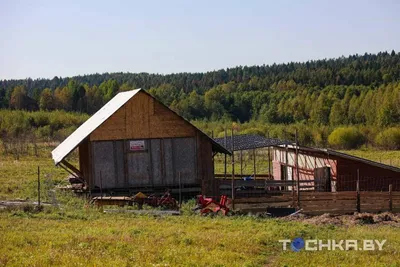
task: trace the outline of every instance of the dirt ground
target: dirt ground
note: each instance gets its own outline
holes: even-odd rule
[[[400,214],[396,212],[396,214],[388,212],[376,214],[372,213],[357,213],[357,212],[351,215],[338,215],[326,213],[322,215],[316,216],[312,216],[299,213],[295,215],[282,218],[283,220],[292,221],[300,221],[306,223],[317,225],[334,225],[341,226],[364,225],[388,225],[400,228]]]

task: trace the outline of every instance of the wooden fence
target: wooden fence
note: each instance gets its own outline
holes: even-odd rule
[[[323,192],[301,191],[298,199],[296,194],[288,193],[282,193],[263,197],[241,198],[234,199],[234,206],[236,210],[241,210],[247,212],[265,212],[268,207],[291,207],[301,209],[303,213],[316,215],[325,213],[340,214],[359,212],[383,212],[385,211],[400,212],[400,192],[393,192],[390,190],[386,192],[359,192],[355,191],[333,192]]]
[[[234,200],[234,209],[246,212],[264,212],[270,207],[295,207],[295,204],[292,193],[282,193],[278,195],[273,195],[265,197],[239,198]]]
[[[273,179],[273,176],[269,174],[256,174],[256,176],[257,180],[266,179]],[[235,179],[241,179],[247,177],[253,177],[253,179],[255,175],[253,174],[235,174]],[[214,177],[219,179],[227,177],[227,178],[231,179],[232,175],[233,174],[227,173],[226,175],[222,173],[223,174],[214,174]]]
[[[236,179],[234,183],[236,191],[236,197],[267,197],[272,194],[277,193],[292,193],[293,189],[296,185],[296,181],[292,180],[266,180],[262,179],[248,180]],[[231,189],[232,183],[231,179],[218,179],[219,187],[219,194],[231,196]],[[300,190],[314,190],[314,180],[300,180]]]
[[[298,206],[302,209],[304,213],[311,214],[334,213],[338,213],[340,214],[356,212],[358,210],[357,199],[357,191],[347,191],[345,192],[301,192]],[[389,209],[389,206],[386,208]]]

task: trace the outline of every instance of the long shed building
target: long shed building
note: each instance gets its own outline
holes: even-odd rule
[[[309,184],[315,191],[355,191],[358,180],[360,190],[365,191],[388,191],[391,184],[394,191],[400,190],[400,168],[358,157],[330,149],[324,149],[301,146],[297,147],[293,145],[287,146],[282,145],[274,147],[273,156],[273,175],[275,180],[297,180],[297,178],[302,181],[311,180]]]
[[[217,189],[214,177],[214,170],[213,157],[217,152],[231,154],[225,148],[217,143],[196,127],[158,101],[144,90],[138,89],[119,93],[52,151],[52,156],[55,164],[63,167],[82,180],[90,190],[124,189],[151,190],[158,188],[175,188],[180,185],[186,188],[197,188],[204,194],[215,194]],[[79,168],[69,163],[66,158],[75,148],[79,148]]]

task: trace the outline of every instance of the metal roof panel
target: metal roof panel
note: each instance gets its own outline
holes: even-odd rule
[[[268,147],[277,146],[285,144],[293,144],[288,141],[281,140],[274,138],[267,138],[263,136],[259,135],[249,134],[244,134],[242,135],[234,135],[234,146],[233,151],[247,150],[252,149]],[[220,138],[215,138],[214,141],[227,149],[227,150],[232,151],[232,136],[227,136],[226,139],[224,137]]]

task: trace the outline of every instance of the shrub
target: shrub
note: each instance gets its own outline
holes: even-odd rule
[[[59,130],[54,133],[54,139],[58,141],[62,141],[75,131],[77,127],[75,126],[70,126],[72,127],[64,128],[63,128]]]
[[[37,137],[40,139],[44,140],[49,138],[52,137],[52,130],[50,126],[51,125],[47,125],[42,127],[37,128],[36,133]]]
[[[391,127],[393,128],[389,128],[382,132],[378,134],[375,140],[376,144],[380,147],[387,149],[394,149],[392,150],[400,149],[400,128],[396,127]]]
[[[38,138],[45,139],[52,137],[54,133],[62,140],[86,120],[87,120],[89,115],[63,111],[54,111],[50,112],[42,111],[31,112],[18,110],[0,110],[0,133],[4,139],[5,137],[12,138],[18,138],[20,139],[25,136],[35,133]]]
[[[328,140],[329,145],[330,145],[336,148],[345,149],[353,149],[357,148],[363,144],[364,144],[365,140],[365,138],[362,134],[357,128],[353,127],[340,127],[336,129],[329,135]]]
[[[37,112],[33,112],[29,113],[29,115],[32,121],[31,125],[34,127],[44,127],[48,125],[49,123],[49,113],[43,111],[39,111]]]

